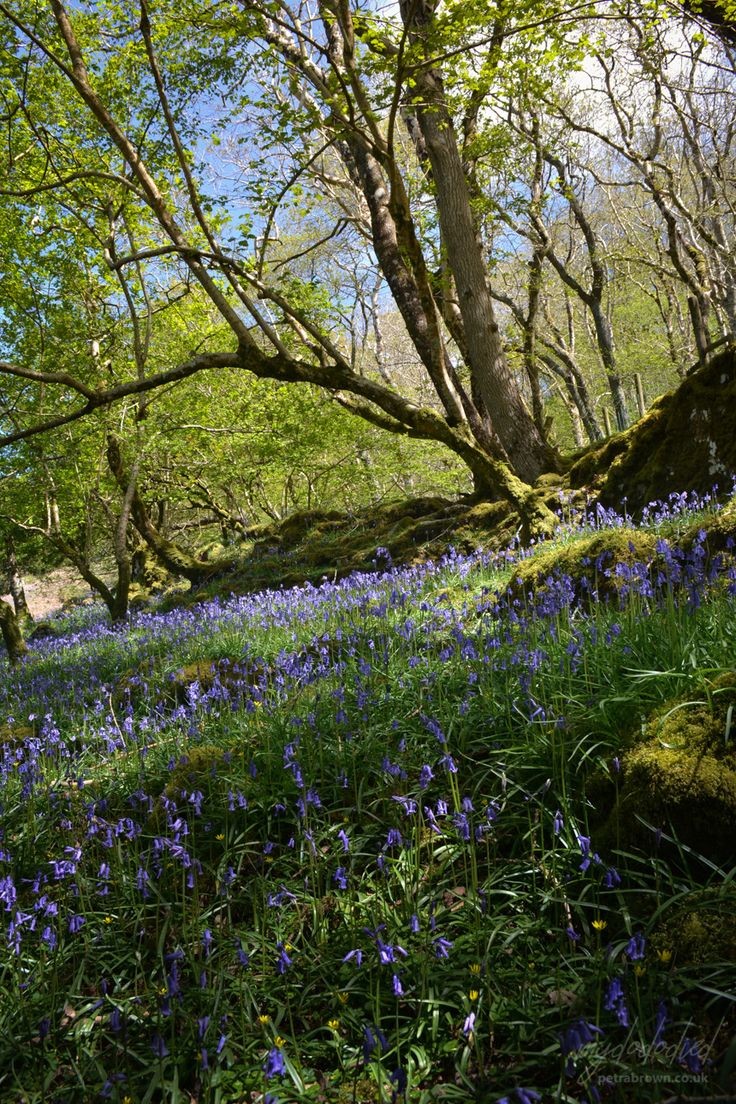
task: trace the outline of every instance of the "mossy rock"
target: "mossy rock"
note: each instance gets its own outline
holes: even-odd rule
[[[226,657],[214,661],[208,660],[198,660],[188,664],[171,673],[166,681],[166,696],[173,699],[177,704],[184,704],[189,699],[193,685],[198,684],[200,693],[208,693],[218,684],[225,690],[232,693],[244,692],[247,688],[252,686],[263,676],[263,666],[248,665],[246,660],[242,656],[233,658]]]
[[[25,725],[18,725],[4,724],[0,726],[0,746],[16,746],[21,744],[28,739],[34,736],[34,729]]]
[[[169,774],[169,779],[164,789],[166,796],[175,800],[184,792],[188,793],[194,790],[200,790],[206,793],[219,790],[224,787],[219,785],[221,773],[225,770],[229,771],[235,754],[240,758],[240,770],[243,770],[242,761],[244,757],[242,749],[238,752],[217,745],[201,744],[191,747],[185,755],[181,756]]]
[[[657,711],[645,728],[641,741],[623,754],[617,798],[611,783],[598,785],[594,779],[587,795],[599,805],[598,814],[605,813],[606,802],[611,801],[610,813],[595,837],[600,846],[635,847],[652,853],[657,845],[657,838],[642,821],[673,836],[675,840],[716,863],[733,859],[733,833],[736,822],[736,673],[728,672],[703,687],[703,701],[678,700]]]
[[[670,493],[693,490],[700,493],[708,492],[716,482],[725,490],[736,472],[736,346],[730,345],[705,366],[691,373],[678,388],[655,401],[646,415],[626,431],[611,438],[602,445],[589,451],[572,465],[569,474],[571,487],[596,486],[601,503],[618,508],[625,501],[629,510],[638,511],[651,501],[666,499]]]

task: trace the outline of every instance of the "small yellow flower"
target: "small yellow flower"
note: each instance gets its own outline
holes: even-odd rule
[[[294,950],[294,949],[293,945],[288,942],[287,941],[284,945],[286,952],[290,952]]]
[[[663,949],[658,951],[657,952],[657,956],[662,964],[667,965],[671,961],[672,955],[672,951],[669,949]]]
[[[270,1021],[270,1017],[264,1014],[258,1015],[258,1022],[263,1026],[267,1025]]]
[[[108,915],[103,918],[103,923],[106,925],[110,925],[113,921],[113,917]]]
[[[339,1000],[343,1005],[347,1003],[349,999],[349,992],[342,991],[338,995]]]
[[[274,1045],[279,1048],[283,1048],[285,1044],[284,1038],[279,1035],[276,1035],[274,1041]]]
[[[219,841],[224,841],[225,838],[224,833],[218,833],[215,838]]]
[[[634,972],[637,977],[642,977],[646,972],[646,967],[638,963],[634,966]]]
[[[479,976],[481,972],[481,967],[480,963],[472,963],[469,968],[472,975]]]
[[[475,989],[471,989],[469,993],[469,1001],[473,1002],[477,1001],[479,996],[479,991]]]
[[[602,932],[607,926],[607,921],[602,919],[597,919],[592,922],[592,927],[598,932]]]
[[[123,1097],[122,1104],[133,1104],[133,1098],[127,1095]]]
[[[157,989],[158,995],[163,997],[167,995],[168,993],[168,988],[165,986],[161,986],[158,990]]]
[[[339,1019],[329,1019],[327,1027],[336,1032],[340,1027],[340,1023]]]

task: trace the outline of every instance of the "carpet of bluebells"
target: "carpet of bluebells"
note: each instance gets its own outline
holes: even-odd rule
[[[37,641],[17,670],[2,666],[0,697],[2,996],[0,1003],[0,1100],[74,1102],[511,1101],[663,1100],[675,1094],[708,1096],[721,1078],[732,1018],[733,963],[689,964],[651,938],[652,930],[699,880],[733,913],[733,873],[692,856],[684,866],[666,855],[604,851],[588,828],[587,778],[596,773],[616,780],[622,741],[653,707],[685,691],[698,674],[734,667],[736,573],[730,549],[710,555],[705,529],[685,552],[677,545],[677,527],[696,505],[712,515],[718,506],[681,498],[650,509],[644,522],[658,531],[656,562],[619,564],[603,553],[582,581],[554,572],[531,594],[515,585],[515,566],[534,550],[447,556],[422,566],[398,567],[379,549],[375,570],[333,583],[216,600],[167,613],[137,612],[123,628],[110,629],[96,608],[67,619],[61,635]],[[600,510],[569,522],[556,539],[569,545],[580,531],[620,527],[626,520]]]

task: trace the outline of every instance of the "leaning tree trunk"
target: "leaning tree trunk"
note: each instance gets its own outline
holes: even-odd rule
[[[20,626],[13,610],[7,603],[0,601],[0,628],[11,666],[16,665],[25,654],[27,650]]]

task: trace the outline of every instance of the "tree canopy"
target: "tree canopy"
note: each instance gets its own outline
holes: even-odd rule
[[[667,3],[478,2],[472,5],[413,0],[383,7],[344,0],[211,4],[172,2],[44,4],[1,2],[4,145],[0,195],[0,370],[4,383],[0,419],[6,481],[23,473],[43,489],[47,516],[18,520],[49,532],[50,503],[65,489],[64,527],[79,535],[96,509],[116,532],[127,517],[125,497],[192,502],[231,520],[244,508],[278,515],[300,479],[309,504],[348,440],[351,462],[375,473],[381,433],[435,444],[472,474],[477,492],[510,499],[533,526],[545,517],[529,486],[560,463],[555,443],[595,441],[605,433],[609,404],[621,430],[643,404],[642,372],[651,396],[736,329],[736,275],[733,214],[734,62],[729,3],[687,14]],[[294,459],[280,466],[284,490],[266,487],[258,472],[280,436]],[[123,464],[116,477],[109,464],[111,440]]]

